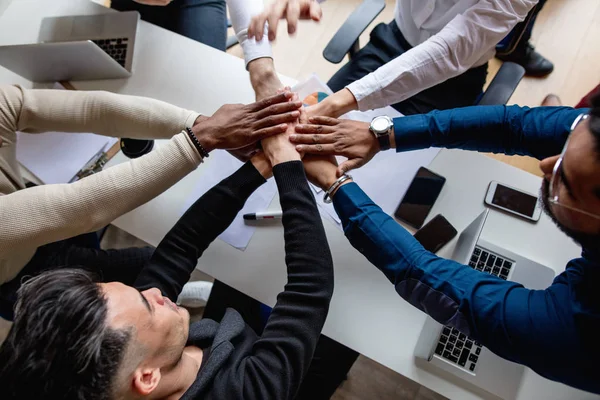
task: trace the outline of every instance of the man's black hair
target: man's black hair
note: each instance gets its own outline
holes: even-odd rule
[[[19,291],[14,323],[5,341],[0,348],[0,386],[3,399],[49,399],[106,400],[111,399],[118,370],[132,335],[130,330],[114,330],[107,325],[107,302],[100,288],[91,274],[81,269],[61,269],[44,273],[25,282]]]

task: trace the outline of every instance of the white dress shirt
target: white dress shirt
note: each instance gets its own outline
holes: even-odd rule
[[[395,20],[404,37],[413,48],[361,79],[347,86],[356,99],[360,110],[375,109],[400,102],[424,90],[461,74],[471,68],[484,64],[495,55],[495,47],[512,29],[517,23],[523,21],[538,0],[396,0]],[[263,0],[227,0],[232,21],[236,34],[243,48],[246,64],[255,59],[263,57],[272,57],[271,48],[267,38],[267,26],[264,38],[260,43],[247,38],[247,30],[251,17],[261,12],[263,8]]]
[[[246,64],[256,59],[266,57],[272,58],[272,51],[270,43],[268,39],[268,26],[265,26],[265,33],[262,41],[258,42],[254,39],[248,39],[248,27],[252,17],[262,12],[264,5],[262,0],[227,0],[231,22],[239,42],[242,47]]]
[[[496,46],[512,29],[517,23],[524,20],[527,14],[538,1],[534,0],[396,0],[395,21],[405,38],[413,48],[361,79],[347,86],[355,97],[360,110],[368,110],[398,103],[424,90],[461,74],[471,68],[482,65],[494,56]]]

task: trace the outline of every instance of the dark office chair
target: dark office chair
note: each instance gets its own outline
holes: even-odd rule
[[[340,28],[323,51],[324,58],[330,62],[335,63],[340,63],[344,58],[347,53],[351,59],[360,50],[359,37],[374,19],[382,12],[386,5],[385,0],[364,0],[354,11]]]
[[[360,50],[359,37],[378,15],[382,12],[386,5],[385,0],[364,0],[354,11],[336,33],[323,51],[324,58],[330,62],[335,63],[340,63],[344,58],[346,54],[351,58]],[[482,105],[491,105],[506,104],[515,90],[525,73],[524,68],[517,64],[510,62],[504,62],[485,92],[480,98],[477,104]]]

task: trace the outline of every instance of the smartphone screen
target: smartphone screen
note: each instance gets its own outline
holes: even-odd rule
[[[416,228],[420,228],[425,220],[439,195],[446,180],[445,178],[421,166],[394,214],[399,219]]]
[[[435,253],[456,236],[457,231],[447,220],[447,219],[440,214],[439,214],[414,234],[414,238],[427,250]]]
[[[496,189],[493,195],[492,202],[494,205],[508,209],[531,218],[533,217],[537,202],[537,197],[527,194],[499,184],[497,184]]]

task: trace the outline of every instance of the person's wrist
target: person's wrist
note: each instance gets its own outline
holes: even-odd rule
[[[331,193],[330,192],[330,197],[333,198],[340,189],[342,187],[354,181],[353,180],[351,177],[343,182]]]
[[[278,164],[290,161],[301,160],[301,155],[293,148],[285,147],[281,147],[277,148],[272,146],[268,149],[264,150],[272,166],[278,165]]]
[[[193,127],[207,120],[208,120],[209,117],[203,115],[199,115],[194,122]]]
[[[276,72],[273,61],[271,58],[264,57],[264,58],[255,59],[248,64],[248,69],[250,76],[251,84],[255,92],[257,99],[261,99],[272,95],[276,93],[278,89],[282,88],[283,86]]]
[[[266,156],[262,153],[258,153],[251,158],[250,161],[256,169],[265,179],[269,179],[272,175],[272,168],[270,163]]]
[[[213,140],[214,135],[211,135],[211,128],[207,125],[210,118],[206,117],[199,122],[194,125],[191,130],[196,137],[199,142],[205,150],[209,153],[214,150],[217,146],[216,140]]]
[[[359,109],[357,102],[351,91],[345,88],[330,96],[320,103],[322,107],[319,107],[319,114],[336,118],[351,111]]]

